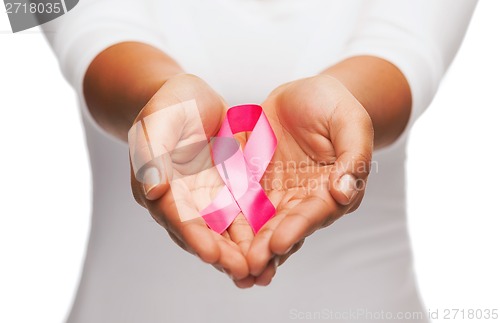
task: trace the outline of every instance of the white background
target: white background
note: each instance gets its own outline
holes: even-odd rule
[[[16,34],[11,34],[6,13],[1,8],[0,19],[0,259],[0,323],[33,322],[63,322],[71,303],[78,280],[89,227],[91,182],[82,130],[74,93],[59,73],[57,63],[38,28]],[[500,309],[500,211],[499,166],[500,112],[498,76],[500,72],[500,0],[483,0],[479,4],[463,45],[431,107],[416,124],[411,135],[408,164],[410,229],[414,247],[417,274],[426,307],[434,312],[438,309],[440,318],[434,322],[489,322],[493,320],[442,320],[445,309]]]

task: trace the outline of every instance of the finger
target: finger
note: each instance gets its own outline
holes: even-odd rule
[[[240,280],[234,280],[234,283],[238,288],[245,289],[252,287],[255,285],[255,277],[254,277],[250,275]]]
[[[305,239],[302,239],[292,247],[292,248],[289,252],[284,255],[279,257],[279,261],[278,266],[280,266],[284,263],[285,263],[288,258],[299,250],[303,246]]]
[[[188,251],[198,256],[203,261],[209,264],[216,265],[219,263],[221,256],[220,244],[215,238],[212,231],[208,228],[202,219],[196,219],[185,222],[184,221],[180,227],[173,230],[177,231],[177,235],[181,241],[183,241]]]
[[[192,205],[194,204],[189,200],[174,200],[172,193],[167,193],[160,203],[151,202],[149,209],[154,211],[155,214],[162,214],[164,223],[168,231],[174,234],[185,246],[188,251],[196,255],[204,262],[223,268],[226,273],[235,279],[241,279],[249,275],[249,270],[246,260],[237,244],[225,237],[208,228],[204,220],[199,217],[199,212]],[[182,209],[182,219],[179,215],[179,209]],[[184,220],[187,216],[191,220]]]
[[[232,279],[243,279],[249,275],[249,269],[245,258],[239,249],[239,247],[224,237],[214,232],[207,227],[203,220],[199,219],[189,221],[182,225],[179,234],[180,240],[184,242],[190,252],[195,254],[203,261],[216,267],[220,267]]]
[[[223,232],[222,231],[221,236],[222,236],[230,240],[231,238],[228,232],[227,231],[227,230]]]
[[[239,214],[228,228],[227,230],[229,234],[229,238],[237,244],[240,248],[244,256],[247,254],[251,244],[254,237],[253,231],[243,214]]]
[[[255,278],[255,284],[259,286],[268,286],[271,282],[276,273],[279,261],[279,258],[276,256],[271,259],[266,267],[263,272],[259,276]]]
[[[168,155],[163,155],[150,161],[142,167],[143,168],[135,172],[131,163],[131,180],[132,190],[137,202],[144,206],[145,204],[145,200],[153,201],[158,199],[164,195],[170,188],[169,177],[171,178],[172,168],[171,161]]]
[[[304,240],[303,239],[293,246],[293,248],[288,253],[282,256],[274,256],[269,262],[267,266],[261,274],[255,278],[255,284],[261,286],[268,286],[271,282],[275,275],[276,275],[278,266],[281,266],[289,257],[300,249],[303,244]]]
[[[166,101],[163,105],[151,108],[148,104],[138,118],[137,122],[129,129],[128,138],[131,164],[136,180],[142,184],[145,197],[150,200],[155,200],[162,196],[167,190],[167,179],[171,180],[173,172],[172,167],[174,150],[185,136],[189,142],[183,142],[184,146],[206,141],[203,125],[195,101],[181,102],[168,106]],[[185,134],[186,124],[197,124],[189,132]],[[196,153],[195,149],[190,149],[192,154]],[[185,149],[182,154],[186,155]]]
[[[301,248],[305,240],[303,239],[294,245],[290,252],[282,256],[274,256],[269,262],[266,267],[259,276],[255,277],[254,284],[261,286],[265,286],[269,285],[276,274],[278,266],[281,266],[287,259]]]
[[[334,164],[329,178],[330,184],[330,192],[333,198],[339,203],[343,205],[348,205],[354,201],[359,192],[364,190],[366,186],[366,181],[370,170],[373,147],[373,128],[370,117],[366,111],[354,97],[350,97],[341,101],[329,123],[329,129],[330,137],[337,155],[337,159]]]
[[[162,198],[156,201],[148,201],[146,206],[153,218],[162,226],[166,229],[171,236],[176,237],[172,239],[187,251],[200,257],[202,261],[212,264],[216,263],[220,256],[220,250],[213,231],[208,228],[204,220],[200,218],[198,210],[192,205],[194,205],[188,190],[182,199],[175,199],[171,189]],[[222,238],[220,235],[216,235]]]
[[[274,232],[269,243],[270,252],[279,255],[283,255],[291,251],[294,245],[321,227],[325,221],[334,215],[335,210],[338,214],[342,213],[326,188],[321,187],[316,189],[313,193],[304,198],[299,204],[292,208],[289,212],[274,230]]]
[[[240,280],[245,278],[249,276],[249,271],[248,267],[247,262],[241,251],[237,245],[233,242],[229,240],[210,230],[218,244],[220,252],[219,257],[215,264],[221,266],[226,274],[233,280]]]
[[[267,222],[259,231],[255,236],[250,246],[246,256],[251,274],[256,277],[262,274],[273,255],[269,245],[269,242],[275,230],[278,226],[280,222],[285,216],[285,212],[280,212]]]

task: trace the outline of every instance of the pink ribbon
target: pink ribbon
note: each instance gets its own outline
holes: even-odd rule
[[[220,191],[212,203],[200,212],[209,227],[216,232],[221,233],[226,230],[240,212],[244,215],[255,233],[275,214],[276,210],[259,183],[275,151],[277,144],[277,139],[260,105],[240,105],[229,109],[213,145],[212,155],[218,171],[225,184],[224,188]],[[234,133],[253,131],[247,141],[244,149],[232,149],[230,142],[235,142]]]

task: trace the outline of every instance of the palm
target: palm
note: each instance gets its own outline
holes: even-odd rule
[[[303,147],[296,138],[301,138],[306,142],[315,145],[321,145],[321,138],[317,138],[319,135],[306,132],[300,134],[301,128],[287,127],[280,119],[277,115],[273,116],[273,111],[276,112],[276,105],[268,105],[264,107],[270,118],[270,122],[278,139],[279,144],[268,169],[261,181],[261,184],[271,200],[276,207],[276,214],[275,219],[280,220],[292,208],[305,200],[309,200],[314,198],[321,199],[331,199],[328,193],[328,178],[335,155],[333,147],[325,147],[328,151],[329,159],[318,159],[315,155],[310,153],[307,148]],[[328,194],[321,194],[325,192]]]
[[[225,113],[226,107],[222,99],[201,80],[193,76],[183,75],[167,81],[143,109],[137,119],[137,127],[129,136],[133,174],[132,179],[132,188],[137,201],[147,208],[156,221],[166,228],[169,234],[177,244],[188,251],[197,255],[203,260],[228,273],[238,280],[248,276],[248,266],[241,250],[233,236],[246,236],[246,226],[232,226],[221,235],[209,229],[200,215],[200,211],[210,203],[224,185],[212,163],[206,138],[215,136]],[[162,183],[148,190],[144,187],[147,171],[153,167],[161,172]],[[238,234],[239,230],[245,233]]]
[[[280,222],[289,212],[293,208],[301,203],[308,202],[321,206],[328,205],[333,208],[334,202],[329,192],[329,176],[336,158],[335,149],[330,138],[328,114],[324,109],[329,104],[319,101],[317,97],[312,97],[296,91],[289,91],[279,95],[271,96],[262,104],[279,142],[272,160],[261,182],[266,192],[278,210],[273,222]],[[307,235],[311,232],[302,232]]]
[[[361,155],[370,156],[373,137],[373,131],[369,117],[364,109],[348,90],[337,81],[329,77],[320,76],[313,78],[305,79],[286,84],[275,90],[262,105],[278,139],[278,146],[272,160],[261,181],[263,187],[276,208],[277,214],[261,230],[256,236],[247,256],[252,274],[259,274],[271,258],[278,257],[280,264],[301,246],[305,238],[316,230],[330,224],[347,212],[356,208],[362,197],[363,191],[353,200],[347,199],[336,184],[340,176],[350,173],[362,180],[366,179],[367,172],[345,171]]]

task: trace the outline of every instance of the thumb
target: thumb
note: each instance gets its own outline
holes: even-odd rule
[[[341,100],[330,120],[329,128],[330,138],[334,147],[337,157],[329,178],[329,189],[332,196],[340,205],[350,205],[364,192],[367,180],[370,170],[373,147],[373,142],[374,134],[372,122],[368,114],[361,104],[350,94],[345,100]]]
[[[169,143],[167,138],[174,138],[166,129],[172,129],[171,127],[157,128],[153,125],[146,123],[145,119],[151,117],[155,118],[161,116],[154,113],[147,117],[139,119],[132,127],[129,131],[128,136],[129,150],[131,169],[132,186],[136,197],[144,197],[148,200],[155,200],[161,197],[167,192],[169,185],[169,179],[172,175],[172,163],[167,146],[175,146],[175,142]]]
[[[195,100],[189,100],[157,109],[149,113],[144,116],[140,115],[129,131],[128,138],[131,164],[134,178],[142,187],[142,194],[149,200],[156,200],[165,194],[168,189],[170,180],[172,180],[174,162],[181,164],[194,158],[199,152],[200,143],[207,142],[202,120]],[[185,147],[193,147],[190,149],[175,150],[178,145]]]
[[[196,170],[184,168],[191,168],[193,159],[207,146],[208,138],[217,132],[221,121],[225,103],[204,81],[192,75],[180,75],[167,81],[146,105],[140,113],[129,132],[128,137],[132,170],[134,176],[132,176],[134,195],[142,196],[149,200],[156,200],[165,194],[169,188],[169,183],[172,179],[174,167],[180,167],[183,173]]]

